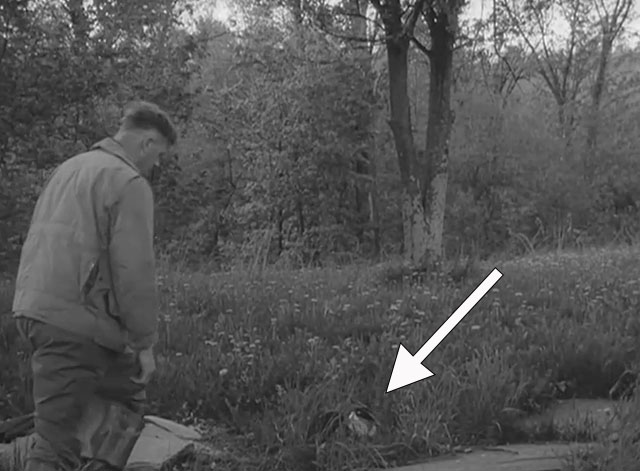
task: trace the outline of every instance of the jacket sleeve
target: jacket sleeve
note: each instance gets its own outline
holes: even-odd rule
[[[123,191],[111,214],[111,235],[109,245],[109,255],[114,293],[122,323],[128,334],[128,346],[137,351],[150,347],[157,341],[158,311],[158,299],[155,281],[155,259],[153,247],[153,194],[149,185],[143,178],[139,177],[128,182]]]

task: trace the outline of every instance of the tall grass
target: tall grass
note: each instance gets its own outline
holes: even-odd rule
[[[578,397],[604,397],[625,368],[636,368],[640,321],[637,315],[640,292],[640,250],[628,248],[549,254],[495,264],[505,276],[424,362],[436,376],[390,393],[385,393],[399,343],[414,353],[489,273],[494,265],[482,266],[457,285],[441,279],[418,283],[390,281],[386,265],[292,271],[263,270],[256,274],[239,271],[222,274],[195,272],[161,263],[158,281],[162,299],[158,373],[150,387],[151,412],[187,421],[197,418],[225,424],[244,438],[243,447],[254,450],[264,469],[304,469],[302,462],[315,460],[322,469],[371,469],[439,453],[459,445],[490,444],[541,437],[508,436],[508,427],[500,426],[501,411],[508,407],[535,412],[555,398]],[[28,370],[23,346],[16,339],[11,323],[5,315],[0,336],[0,405],[5,414],[28,411]],[[307,433],[314,420],[326,411],[349,411],[356,403],[369,407],[378,421],[378,432],[373,438],[361,438],[341,429],[323,441],[313,440]],[[0,292],[0,313],[9,309],[13,290],[6,284]]]

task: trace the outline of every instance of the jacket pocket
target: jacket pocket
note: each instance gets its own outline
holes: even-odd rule
[[[98,260],[93,260],[89,266],[88,271],[84,274],[82,282],[81,293],[83,301],[86,302],[89,297],[91,292],[95,286],[99,271]]]
[[[110,281],[110,273],[108,269],[108,263],[101,255],[91,264],[91,268],[85,278],[85,282],[83,288],[83,301],[86,306],[91,308],[98,315],[111,317],[117,320],[117,307],[113,296],[112,287]]]

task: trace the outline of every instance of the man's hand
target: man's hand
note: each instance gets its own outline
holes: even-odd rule
[[[139,376],[131,378],[133,382],[140,384],[147,384],[151,378],[156,369],[156,365],[152,347],[148,348],[137,353],[138,358],[138,362],[140,367],[140,372]]]

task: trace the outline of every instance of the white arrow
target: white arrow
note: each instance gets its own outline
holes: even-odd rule
[[[411,355],[404,346],[400,345],[387,390],[389,392],[435,375],[421,364],[456,326],[475,305],[483,298],[502,276],[503,274],[495,268],[485,279],[468,297],[452,315],[444,323],[422,347],[415,355]]]

